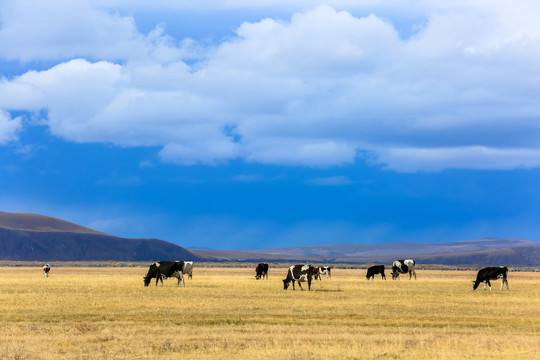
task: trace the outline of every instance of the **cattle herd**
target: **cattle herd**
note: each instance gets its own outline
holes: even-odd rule
[[[144,286],[148,286],[152,279],[156,279],[156,287],[160,281],[163,287],[163,280],[174,277],[178,279],[177,286],[182,282],[185,288],[184,274],[191,280],[194,265],[192,261],[159,261],[150,265],[147,273],[143,278],[144,282]],[[331,271],[332,267],[328,266],[321,267],[317,267],[310,264],[297,264],[289,267],[285,279],[283,279],[284,290],[288,289],[291,283],[294,291],[296,281],[303,292],[302,282],[307,282],[309,291],[311,289],[312,280],[322,280],[322,275],[326,275],[326,279],[331,278]],[[501,292],[505,284],[508,291],[509,289],[507,277],[508,269],[505,265],[497,267],[488,267],[480,269],[477,274],[476,280],[473,281],[473,290],[477,289],[480,283],[484,282],[484,291],[488,285],[491,292],[491,280],[501,279]],[[411,259],[397,260],[392,263],[392,280],[399,280],[400,274],[409,274],[409,281],[413,275],[416,281],[415,261]],[[386,280],[384,265],[374,265],[367,269],[366,280],[374,279],[376,275],[380,274],[382,279]],[[269,263],[259,263],[255,269],[255,279],[268,279]],[[51,268],[49,264],[45,264],[43,268],[44,277],[48,277]]]

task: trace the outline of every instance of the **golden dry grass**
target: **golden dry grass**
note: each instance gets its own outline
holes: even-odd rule
[[[163,287],[143,287],[142,278],[147,269],[139,268],[52,268],[50,278],[44,278],[39,268],[2,267],[0,271],[0,359],[7,359],[207,359],[523,359],[537,359],[540,355],[540,273],[509,273],[510,291],[499,291],[500,282],[496,281],[492,292],[472,289],[473,272],[434,271],[418,271],[418,280],[365,280],[365,270],[335,269],[332,279],[314,282],[311,292],[283,291],[282,284],[286,269],[270,268],[270,280],[255,280],[253,268],[195,268],[193,280],[186,280],[186,288],[177,288],[175,279],[168,280]]]

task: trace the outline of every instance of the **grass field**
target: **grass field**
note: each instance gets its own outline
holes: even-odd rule
[[[176,288],[176,279],[167,280],[164,287],[143,286],[144,268],[52,268],[50,278],[43,278],[40,268],[0,267],[0,359],[184,359],[382,359],[540,359],[540,273],[509,272],[510,291],[500,291],[500,281],[493,282],[493,291],[472,290],[473,272],[419,270],[417,281],[409,281],[404,275],[400,281],[365,281],[365,270],[334,269],[332,279],[314,282],[311,292],[284,291],[282,281],[287,269],[270,268],[270,280],[255,280],[252,268],[195,268],[192,280],[186,280],[186,288]]]

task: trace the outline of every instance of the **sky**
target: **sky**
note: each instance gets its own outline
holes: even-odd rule
[[[360,1],[220,0],[195,1],[81,0],[1,0],[0,5],[0,211],[37,213],[60,218],[119,237],[163,239],[188,248],[245,249],[342,243],[435,242],[459,241],[486,237],[540,239],[540,2],[533,0],[499,0],[443,1],[415,0]]]

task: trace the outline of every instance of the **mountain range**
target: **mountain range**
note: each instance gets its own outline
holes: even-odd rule
[[[56,218],[37,214],[0,212],[0,260],[23,261],[144,261],[167,260],[222,261],[249,261],[335,263],[366,264],[381,263],[386,265],[399,258],[412,258],[423,264],[462,265],[493,265],[540,266],[540,242],[522,239],[500,239],[490,238],[442,243],[412,242],[402,242],[378,244],[361,244],[351,243],[243,250],[218,250],[186,249],[178,245],[158,239],[135,239],[113,236]]]
[[[12,213],[0,212],[0,260],[29,261],[103,261],[111,260],[120,261],[141,261],[164,260],[200,260],[197,256],[180,246],[159,239],[133,239],[118,237],[106,234],[59,219],[42,215],[27,213]]]
[[[540,243],[532,240],[516,239],[502,239],[486,238],[473,240],[439,243],[412,242],[375,244],[337,244],[250,250],[234,251],[190,250],[197,256],[208,259],[220,260],[224,259],[248,261],[273,261],[358,264],[391,264],[395,259],[413,258],[417,263],[428,264],[455,265],[495,265],[500,264],[526,266],[540,266]]]

